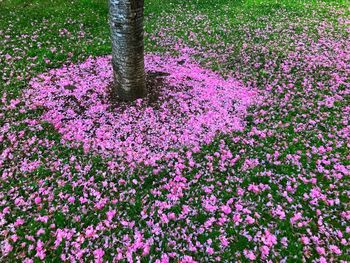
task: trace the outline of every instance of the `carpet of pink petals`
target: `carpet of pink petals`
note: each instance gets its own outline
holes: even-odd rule
[[[153,105],[149,103],[149,99],[140,99],[136,102],[121,109],[121,105],[113,106],[108,99],[110,95],[110,85],[113,81],[113,75],[110,57],[91,58],[80,64],[52,70],[33,79],[30,83],[30,89],[25,92],[25,101],[31,109],[40,108],[45,108],[44,120],[52,124],[62,135],[62,140],[81,143],[86,151],[92,148],[105,155],[114,155],[120,157],[120,165],[122,169],[132,168],[141,163],[147,164],[154,164],[166,156],[171,154],[171,148],[175,149],[185,146],[199,149],[202,144],[209,143],[220,133],[224,134],[243,129],[245,115],[249,106],[258,99],[257,92],[247,88],[233,78],[224,79],[217,73],[201,67],[185,54],[175,58],[169,56],[147,55],[145,60],[147,74],[152,75],[162,82],[157,91],[157,98]]]
[[[147,71],[157,77],[162,85],[157,101],[141,100],[126,108],[111,107],[107,99],[111,73],[108,57],[98,57],[40,74],[20,96],[15,99],[3,92],[0,108],[0,260],[6,262],[86,262],[247,262],[348,262],[350,251],[350,55],[349,20],[343,19],[333,22],[311,20],[305,25],[285,17],[288,21],[251,32],[246,27],[247,39],[238,53],[231,57],[234,47],[220,43],[216,46],[208,44],[191,52],[192,56],[146,55]],[[167,17],[171,25],[160,30],[153,40],[164,49],[184,49],[182,42],[166,38],[167,33],[171,35],[181,26]],[[200,27],[199,33],[192,33],[190,38],[197,44],[211,32]],[[225,65],[225,78],[205,67],[216,64]],[[188,19],[204,24],[210,20],[199,14],[191,14]],[[10,66],[15,57],[0,53]],[[222,27],[229,32],[229,24],[222,23]],[[201,58],[201,67],[192,57]]]

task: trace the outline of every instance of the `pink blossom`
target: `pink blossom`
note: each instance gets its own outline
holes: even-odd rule
[[[99,248],[99,249],[94,250],[93,254],[96,262],[101,262],[99,263],[103,262],[103,257],[105,253],[103,250],[104,249]]]
[[[41,197],[36,197],[34,200],[35,204],[37,204],[37,205],[41,203],[42,200]]]
[[[266,246],[271,247],[277,244],[277,240],[276,236],[272,234],[267,230],[266,230],[264,235],[263,235],[261,239],[262,239],[262,241]]]
[[[252,261],[256,259],[256,256],[253,251],[249,250],[244,250],[244,254],[247,259],[252,260]]]
[[[231,208],[227,205],[223,205],[222,207],[221,205],[221,210],[226,214],[232,213],[231,212]]]
[[[330,251],[338,255],[342,254],[342,253],[338,246],[334,245],[330,245],[329,247]]]

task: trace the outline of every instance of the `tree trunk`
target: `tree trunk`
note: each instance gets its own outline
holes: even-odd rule
[[[122,100],[131,101],[145,96],[146,92],[144,64],[143,19],[144,0],[109,0],[109,19],[111,31],[112,49],[112,60],[114,75],[113,95]]]

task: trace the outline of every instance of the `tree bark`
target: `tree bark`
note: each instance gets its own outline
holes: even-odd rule
[[[144,0],[109,0],[109,19],[111,31],[112,49],[112,60],[114,76],[113,94],[123,101],[131,101],[146,95],[145,75],[144,66],[144,44],[143,40],[144,36],[143,21]]]

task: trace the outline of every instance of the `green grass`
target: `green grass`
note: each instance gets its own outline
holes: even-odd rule
[[[1,45],[1,54],[14,54],[14,48],[24,49],[22,58],[17,60],[9,67],[5,61],[0,61],[0,67],[15,72],[26,72],[26,68],[31,62],[26,58],[37,56],[39,60],[31,70],[26,80],[17,81],[13,76],[8,86],[0,82],[1,92],[8,91],[15,96],[27,85],[28,79],[38,73],[48,70],[53,67],[57,67],[69,61],[82,60],[89,56],[93,56],[109,54],[111,50],[109,39],[109,30],[107,20],[107,1],[93,0],[70,1],[56,0],[49,1],[45,0],[37,1],[4,0],[0,4],[0,21],[2,34],[0,36],[0,41],[4,41],[4,35],[10,35],[12,39],[11,45]],[[328,12],[328,9],[319,9],[320,1],[306,1],[286,0],[282,1],[264,0],[249,0],[245,1],[219,0],[208,1],[204,0],[191,1],[177,0],[172,1],[150,0],[145,3],[145,29],[150,34],[155,34],[167,25],[163,19],[168,16],[173,16],[180,22],[183,17],[182,13],[176,12],[180,9],[185,13],[202,14],[209,20],[202,24],[193,24],[193,30],[201,31],[209,24],[215,33],[220,33],[220,24],[225,21],[232,25],[232,32],[223,35],[222,39],[216,39],[204,33],[204,41],[214,42],[223,41],[230,43],[240,43],[245,40],[238,27],[247,24],[257,28],[266,26],[267,20],[263,20],[267,16],[276,16],[277,22],[280,14],[289,15],[291,19],[307,17],[315,10],[321,10],[320,17]],[[26,34],[30,36],[39,35],[35,41],[43,44],[39,47],[35,45],[28,46],[28,42],[16,41],[20,34]],[[186,39],[188,32],[180,27],[173,32],[176,37]],[[146,38],[146,51],[162,51],[162,48],[155,46]],[[343,8],[350,6],[349,1],[324,1]],[[59,31],[64,28],[71,32],[71,37],[60,36]],[[81,27],[85,33],[85,37],[75,38]],[[53,54],[47,49],[57,47],[61,52],[57,54]],[[49,66],[41,59],[48,58],[53,61]],[[68,53],[72,52],[72,58],[68,60]],[[328,17],[333,20],[337,17]],[[4,74],[3,70],[0,74]]]
[[[49,67],[57,67],[67,61],[69,52],[73,52],[72,61],[82,60],[89,56],[103,55],[111,52],[107,19],[108,8],[107,1],[95,0],[66,1],[62,0],[37,0],[33,1],[5,0],[0,3],[0,30],[4,32],[0,36],[0,44],[4,39],[5,32],[13,37],[23,34],[33,35],[38,34],[37,42],[43,42],[42,46],[32,46],[28,47],[26,42],[14,40],[13,45],[1,45],[1,53],[13,55],[13,48],[29,48],[23,53],[24,57],[38,56],[39,62],[32,68],[28,78],[49,68],[43,60],[44,57],[53,60]],[[319,5],[319,1],[306,1],[286,0],[282,1],[266,0],[214,0],[210,1],[204,0],[190,1],[176,0],[172,1],[146,0],[145,7],[145,30],[150,34],[156,33],[165,25],[164,16],[175,16],[177,21],[181,21],[183,13],[204,14],[209,20],[204,23],[210,26],[213,31],[213,35],[205,35],[203,40],[212,43],[217,43],[222,40],[229,43],[237,43],[237,47],[245,40],[238,26],[246,24],[250,26],[264,27],[268,21],[263,21],[265,16],[273,14],[278,16],[282,13],[291,17],[309,17],[313,9]],[[7,90],[16,94],[27,85],[27,81],[19,81],[11,80],[10,85],[4,85],[0,82],[1,92]],[[31,62],[25,59],[20,59],[10,66],[13,72],[24,71]],[[227,34],[220,33],[220,24],[227,20],[232,26],[232,31]],[[173,34],[182,39],[187,39],[188,32],[179,27]],[[146,51],[158,51],[163,49],[154,45],[146,38]],[[64,28],[71,32],[72,36],[68,38],[59,35],[59,30]],[[350,6],[348,1],[326,1],[342,7]],[[51,47],[57,47],[63,52],[54,55],[47,49]],[[204,25],[193,24],[193,31],[206,30]],[[79,30],[81,24],[85,33],[84,37],[77,38],[76,34]],[[6,62],[0,60],[0,68],[7,68]],[[222,39],[211,37],[217,33],[222,35]],[[304,8],[307,2],[308,8]],[[322,9],[325,13],[328,9]],[[0,72],[1,77],[4,72]]]

